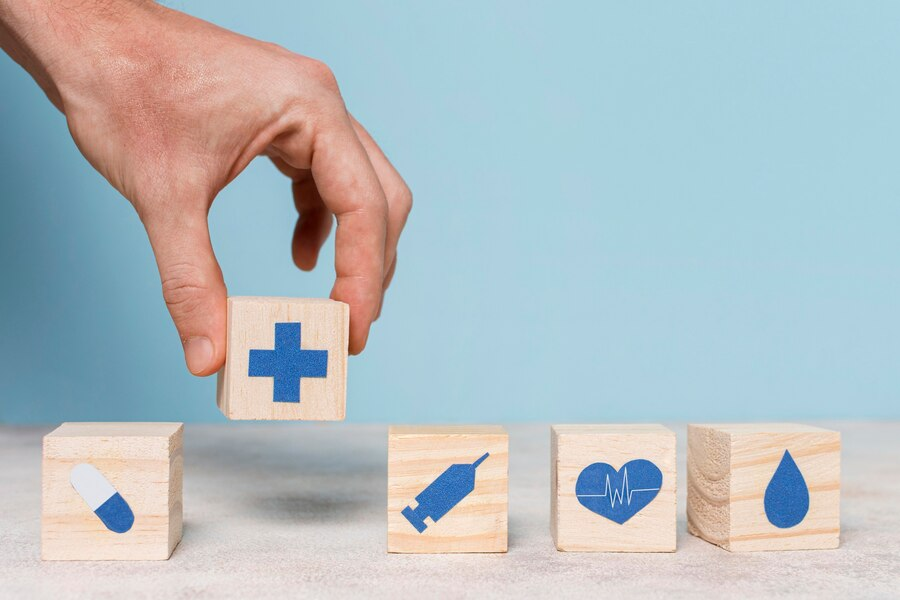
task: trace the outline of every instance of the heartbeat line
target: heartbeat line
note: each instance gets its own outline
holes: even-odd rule
[[[652,492],[659,491],[660,488],[642,488],[630,489],[628,481],[628,472],[626,467],[624,471],[621,490],[613,489],[611,483],[609,474],[607,474],[603,494],[577,494],[576,496],[580,498],[596,497],[600,498],[609,497],[611,509],[615,507],[617,500],[619,504],[626,504],[630,505],[634,494],[640,492]]]

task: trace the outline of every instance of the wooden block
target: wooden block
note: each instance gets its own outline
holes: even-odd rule
[[[42,559],[47,560],[167,560],[180,540],[182,533],[182,485],[183,463],[181,423],[65,423],[43,438],[42,487]]]
[[[676,548],[676,438],[674,432],[660,425],[636,424],[632,425],[556,425],[551,427],[551,531],[557,549],[563,551],[639,552],[674,552]]]
[[[805,425],[775,423],[766,424],[690,425],[688,431],[688,528],[690,533],[732,551],[789,550],[838,548],[840,532],[840,456],[841,444],[839,432]]]
[[[500,426],[396,426],[389,429],[388,472],[388,553],[507,552],[508,487],[508,433]]]
[[[230,297],[228,302],[226,363],[218,376],[217,404],[227,418],[249,420],[343,420],[345,416],[347,365],[349,334],[349,305],[334,300],[251,297]]]

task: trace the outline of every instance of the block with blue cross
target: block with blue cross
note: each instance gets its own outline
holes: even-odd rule
[[[302,323],[275,323],[275,350],[252,349],[249,352],[249,377],[272,377],[274,381],[273,402],[300,402],[300,382],[303,377],[327,377],[328,350],[306,350],[301,348],[302,337]]]
[[[346,304],[332,300],[252,297],[233,297],[228,299],[227,348],[226,364],[219,375],[218,406],[229,419],[280,420],[342,420],[345,414],[346,372],[349,329],[349,309]]]

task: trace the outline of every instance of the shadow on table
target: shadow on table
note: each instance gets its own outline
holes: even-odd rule
[[[319,522],[346,521],[348,517],[386,510],[386,452],[373,451],[373,442],[380,441],[381,436],[339,436],[327,439],[322,435],[288,435],[277,430],[267,435],[247,435],[238,430],[231,439],[216,438],[185,449],[185,474],[204,488],[217,490],[220,495],[219,502],[229,505],[229,511],[270,521],[304,521]]]

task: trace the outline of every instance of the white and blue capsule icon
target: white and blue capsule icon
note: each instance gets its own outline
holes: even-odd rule
[[[134,515],[132,510],[125,500],[98,469],[89,464],[81,463],[72,468],[70,475],[70,483],[95,514],[109,530],[118,533],[124,533],[130,530],[134,522]]]

